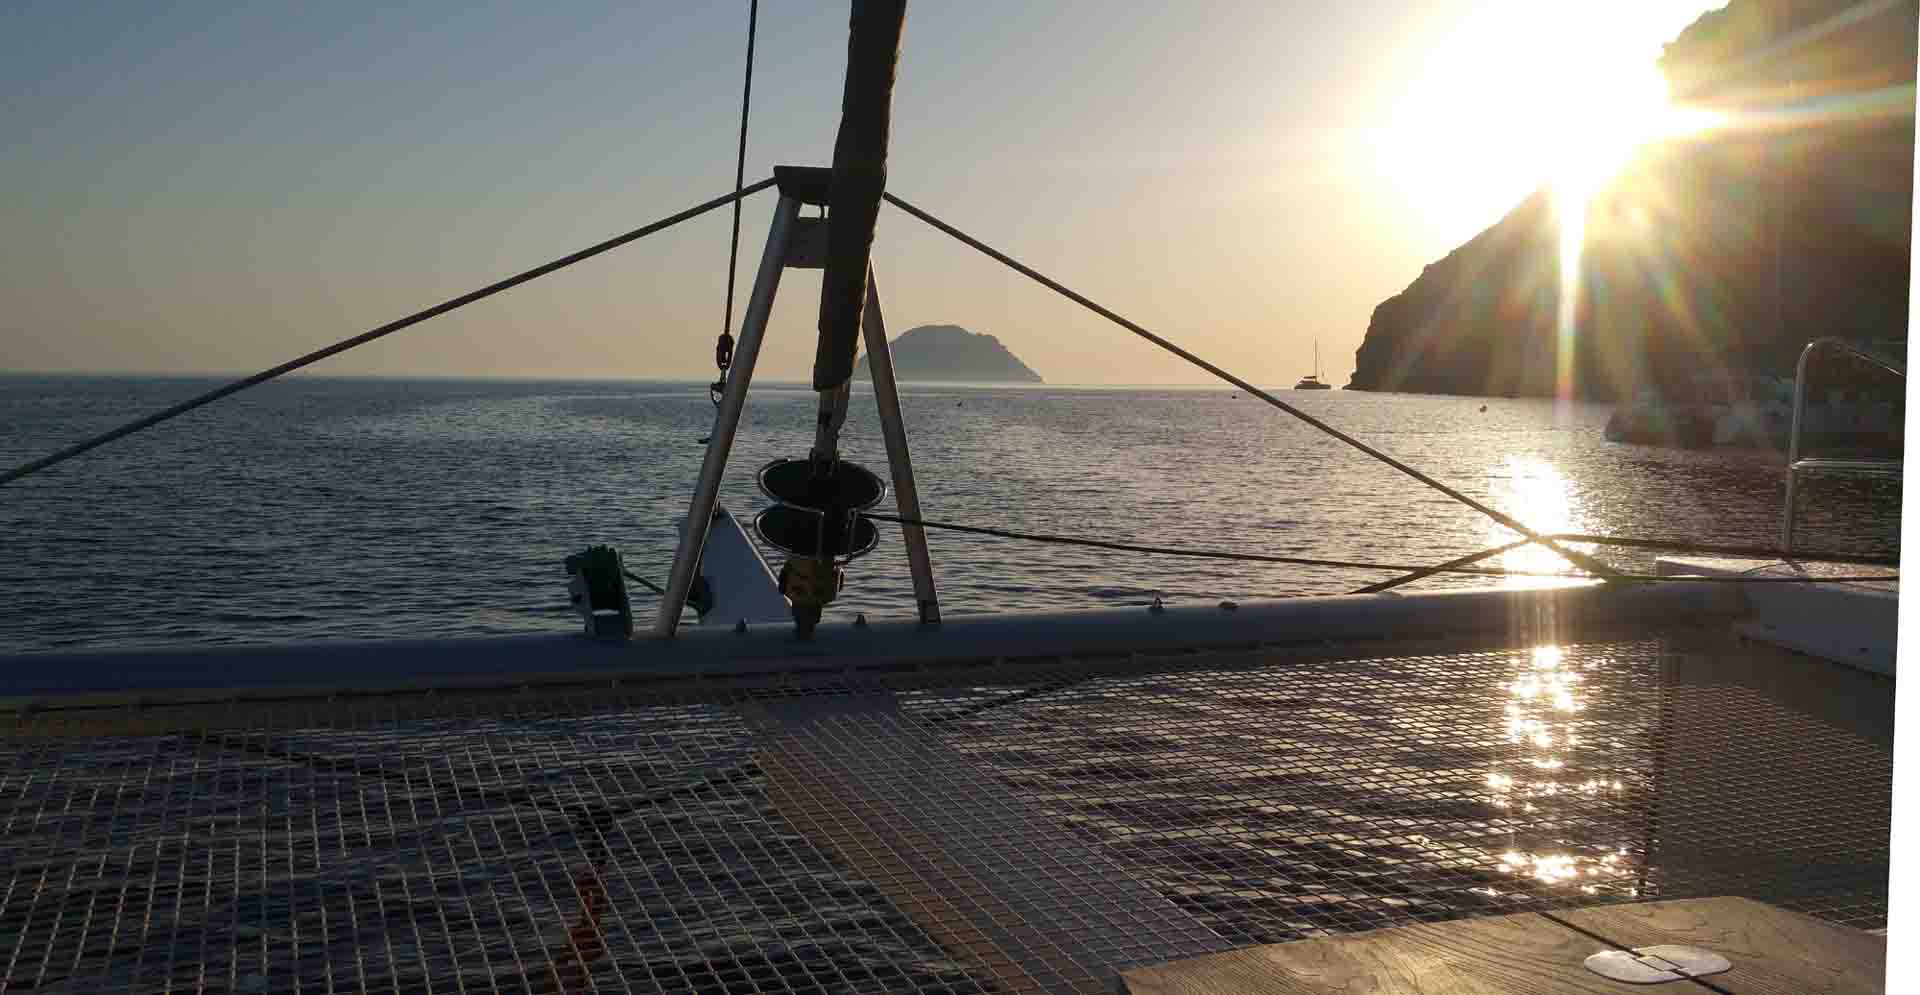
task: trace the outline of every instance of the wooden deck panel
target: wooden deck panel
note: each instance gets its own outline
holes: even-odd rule
[[[1713,985],[1729,995],[1847,995],[1885,992],[1886,937],[1851,929],[1743,898],[1728,897],[1570,910],[1553,914],[1558,918],[1621,944],[1637,947],[1663,943],[1688,945],[1713,950],[1732,961],[1732,971],[1710,977]]]
[[[1404,927],[1261,946],[1122,972],[1123,990],[1131,995],[1538,995],[1544,993],[1615,995],[1640,990],[1680,995],[1716,991],[1731,995],[1883,995],[1886,939],[1740,898],[1715,898],[1591,908],[1546,915],[1532,913]],[[1641,947],[1661,944],[1695,945],[1728,957],[1734,968],[1705,980],[1632,986],[1602,978],[1584,968],[1585,957],[1613,946]]]
[[[1131,995],[1480,995],[1623,995],[1623,986],[1587,971],[1580,962],[1601,947],[1589,938],[1532,913],[1426,924],[1261,946],[1122,972],[1123,991]]]

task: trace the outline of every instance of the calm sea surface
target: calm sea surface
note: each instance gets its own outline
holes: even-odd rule
[[[578,868],[618,855],[595,879],[609,888],[597,990],[984,991],[929,934],[783,804],[766,770],[741,778],[742,762],[775,751],[736,708],[671,704],[549,715],[534,709],[360,729],[278,728],[257,757],[224,740],[130,736],[0,751],[9,845],[0,856],[0,923],[18,927],[13,976],[64,989],[300,991],[355,977],[373,987],[546,990],[553,939],[578,920]],[[964,774],[1061,823],[1052,832],[1094,845],[1223,939],[1251,943],[1529,907],[1516,901],[1638,888],[1647,879],[1646,800],[1662,788],[1651,755],[1655,655],[1628,642],[1427,660],[1348,660],[1247,670],[1174,670],[1093,680],[939,728]],[[702,384],[310,380],[271,384],[0,491],[0,650],[572,630],[562,557],[592,542],[617,543],[635,571],[664,579],[713,413]],[[921,387],[905,397],[927,515],[948,521],[1152,543],[1414,564],[1434,562],[1511,538],[1477,514],[1253,400],[1224,391]],[[1289,395],[1299,405],[1542,529],[1756,543],[1775,536],[1782,484],[1777,457],[1672,451],[1605,443],[1606,409],[1535,402],[1327,392]],[[1150,557],[934,533],[939,590],[949,613],[1340,593],[1391,573]],[[11,465],[208,387],[198,380],[0,379],[0,464]],[[763,460],[804,453],[814,412],[810,390],[774,387],[755,392],[724,497],[743,516],[765,506],[750,479]],[[1810,544],[1888,552],[1897,534],[1898,485],[1850,485],[1816,492]],[[835,616],[912,614],[899,533],[888,525],[880,551],[857,563]],[[871,720],[878,746],[809,732],[889,794],[946,782],[902,765],[894,718]],[[588,836],[553,809],[604,794],[639,800]],[[911,728],[999,689],[903,693]],[[851,457],[883,464],[870,395],[860,391],[846,437]],[[1564,664],[1580,698],[1573,718],[1539,683]],[[1054,882],[1080,870],[1030,860],[1014,865]],[[1544,569],[1553,557],[1516,552],[1505,566]],[[970,788],[932,805],[966,812]]]
[[[632,570],[663,582],[714,412],[701,384],[295,379],[263,386],[0,491],[0,649],[573,630],[562,557],[591,543],[617,544]],[[1510,535],[1478,514],[1264,405],[1228,390],[908,386],[904,402],[927,517],[960,523],[1154,543],[1419,565],[1508,540]],[[1783,477],[1777,455],[1665,450],[1604,442],[1601,405],[1337,392],[1285,394],[1295,404],[1541,529],[1758,544],[1777,537]],[[942,603],[948,613],[1273,597],[1344,592],[1391,573],[1143,556],[934,533],[930,539]],[[0,378],[0,464],[12,465],[213,385],[200,379]],[[767,504],[751,483],[754,468],[772,458],[805,454],[815,395],[801,387],[763,386],[753,392],[722,500],[745,519]],[[1824,549],[1891,553],[1898,536],[1898,484],[1835,482],[1814,489],[1805,542]],[[911,591],[898,531],[886,525],[880,550],[857,563],[830,617],[911,615]],[[845,437],[847,455],[884,472],[884,454],[868,391],[858,389]],[[1554,558],[1525,550],[1504,559],[1509,568],[1552,569]],[[1617,563],[1645,568],[1647,556],[1608,552]],[[1451,578],[1427,585],[1489,584],[1485,578]]]

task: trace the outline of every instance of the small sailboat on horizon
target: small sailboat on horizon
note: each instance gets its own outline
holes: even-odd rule
[[[1329,390],[1333,387],[1319,379],[1320,369],[1319,365],[1317,340],[1314,341],[1314,372],[1304,377],[1295,384],[1294,390]]]

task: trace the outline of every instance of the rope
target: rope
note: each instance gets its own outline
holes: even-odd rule
[[[279,376],[465,306],[627,244],[753,194],[774,184],[774,179],[769,178],[626,233],[604,241],[426,309],[233,382],[135,420],[55,452],[0,473],[0,487],[104,445]]]
[[[1350,593],[1359,594],[1380,593],[1419,580],[1437,573],[1454,571],[1530,544],[1528,540],[1524,539],[1463,556],[1434,565],[1409,572],[1398,577],[1359,588]]]
[[[632,572],[623,569],[622,573],[629,580],[638,583],[657,595],[663,596],[667,593],[662,587]]]
[[[1564,558],[1602,577],[1614,578],[1619,572],[1591,556],[1559,546],[1507,515],[1300,410],[1265,391],[1140,326],[892,194],[883,193],[884,199],[920,220],[1196,366],[1444,494],[1476,510],[1518,534],[1543,545]]]
[[[1610,546],[1700,554],[1744,557],[1786,561],[1799,560],[1836,562],[1850,564],[1897,567],[1899,562],[1894,558],[1822,553],[1791,556],[1771,547],[1687,542],[1558,532],[1548,537],[1558,541],[1591,543]],[[1520,540],[1460,557],[1395,578],[1361,587],[1352,592],[1356,594],[1379,593],[1457,567],[1470,565],[1530,544],[1528,540]]]
[[[902,525],[1029,542],[1196,558],[1376,570],[1407,571],[1425,576],[1442,572],[1498,577],[1548,577],[1590,579],[1582,575],[1542,570],[1518,570],[1474,567],[1467,565],[1538,540],[1524,540],[1472,554],[1444,564],[1417,566],[1376,562],[1287,556],[1180,547],[1166,547],[1017,531],[908,518],[876,513],[862,513],[862,517]],[[1631,574],[1609,569],[1608,579],[1641,582],[1805,583],[1898,581],[1898,574],[1820,577],[1710,577]],[[1543,538],[1589,541],[1605,538],[1557,535]]]
[[[751,89],[757,21],[757,0],[751,0],[736,165],[736,198],[733,204],[731,233],[727,272],[727,286],[723,327],[716,344],[716,363],[720,376],[709,393],[717,407],[720,402],[720,396],[731,361],[734,343],[731,335],[732,315],[736,292],[737,258],[741,217],[741,201],[738,197],[744,182],[744,163],[747,145]]]
[[[1859,565],[1898,567],[1898,557],[1870,556],[1858,554],[1800,551],[1790,555],[1776,547],[1750,545],[1720,544],[1571,533],[1556,533],[1550,537],[1561,541],[1709,555],[1789,560],[1823,561]]]
[[[1364,569],[1399,570],[1417,570],[1426,568],[1418,565],[1404,565],[1188,548],[1155,546],[1034,533],[907,518],[875,513],[863,513],[862,517],[904,525],[1015,540],[1132,552],[1211,559]],[[1488,576],[1504,576],[1505,572],[1489,568],[1465,571]],[[1540,571],[1538,576],[1567,576]]]

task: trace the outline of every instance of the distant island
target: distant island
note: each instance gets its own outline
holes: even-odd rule
[[[1347,389],[1503,396],[1552,396],[1562,389],[1587,400],[1618,400],[1647,389],[1671,397],[1705,373],[1791,377],[1802,345],[1824,334],[1872,341],[1907,338],[1915,132],[1912,94],[1920,2],[1903,0],[1884,13],[1822,36],[1794,59],[1753,58],[1783,38],[1851,8],[1852,0],[1734,0],[1696,21],[1667,46],[1658,64],[1676,90],[1698,105],[1766,120],[1797,99],[1879,109],[1825,116],[1789,135],[1763,128],[1733,128],[1649,147],[1590,206],[1573,310],[1562,323],[1559,225],[1550,191],[1537,190],[1491,227],[1435,263],[1374,311]]]
[[[890,341],[890,350],[896,378],[903,381],[1044,383],[1043,378],[1014,355],[992,335],[971,332],[956,325],[923,325],[908,330]],[[867,356],[861,355],[855,377],[864,380],[870,377]]]

